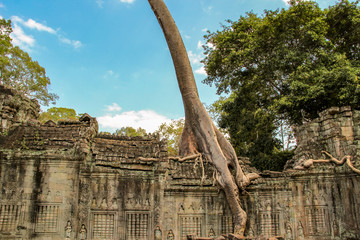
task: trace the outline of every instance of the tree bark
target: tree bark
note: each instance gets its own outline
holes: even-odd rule
[[[179,88],[181,93],[185,111],[185,125],[182,134],[179,146],[179,155],[186,156],[200,153],[211,163],[212,163],[217,171],[217,181],[219,185],[224,191],[233,216],[235,229],[233,233],[243,236],[247,219],[247,215],[240,205],[239,188],[244,189],[250,182],[251,178],[257,177],[256,175],[246,176],[243,172],[239,164],[235,151],[231,145],[213,123],[199,98],[196,84],[188,56],[180,34],[176,25],[172,17],[163,0],[148,0],[149,3],[163,31],[172,57],[176,72]],[[233,176],[228,166],[231,166],[235,174]]]

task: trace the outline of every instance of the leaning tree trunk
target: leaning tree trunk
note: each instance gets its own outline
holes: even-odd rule
[[[181,156],[188,156],[200,153],[211,163],[212,163],[217,171],[217,182],[224,191],[233,216],[235,229],[234,233],[243,236],[247,219],[247,215],[240,205],[239,188],[244,189],[250,182],[254,175],[245,175],[240,166],[235,151],[231,145],[213,123],[199,98],[193,73],[187,53],[178,29],[174,21],[163,0],[148,0],[148,1],[160,24],[165,36],[175,67],[178,83],[182,97],[185,111],[185,125],[182,134],[179,147]],[[235,176],[232,175],[229,166],[231,166],[235,172]]]

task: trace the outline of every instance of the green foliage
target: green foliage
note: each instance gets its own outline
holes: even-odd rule
[[[360,9],[357,2],[342,0],[327,9],[322,9],[313,1],[292,0],[288,9],[272,11],[265,11],[263,15],[259,16],[253,13],[248,13],[235,22],[228,21],[229,26],[224,26],[222,30],[205,36],[208,43],[205,47],[206,57],[203,62],[208,75],[204,82],[210,85],[214,84],[217,88],[218,93],[231,93],[230,97],[218,104],[217,108],[220,112],[219,125],[226,128],[230,134],[231,140],[238,154],[250,157],[255,165],[260,162],[263,167],[268,162],[287,155],[279,153],[279,149],[283,149],[283,144],[275,139],[279,134],[279,128],[284,122],[290,125],[298,125],[316,118],[321,111],[332,106],[350,106],[355,109],[360,109],[360,87],[359,83],[360,49]]]
[[[32,60],[28,53],[25,52],[18,47],[12,44],[10,35],[12,31],[11,22],[10,20],[0,19],[0,84],[10,87],[38,100],[42,104],[47,106],[50,103],[54,103],[58,97],[56,94],[50,93],[48,91],[48,87],[50,84],[50,80],[46,75],[45,69],[40,66],[38,62]]]
[[[281,158],[291,155],[284,155],[279,149],[283,149],[283,143],[277,138],[279,126],[278,121],[275,120],[275,114],[261,107],[256,100],[256,96],[251,94],[245,87],[243,92],[238,92],[243,97],[238,97],[236,93],[233,92],[230,97],[225,100],[221,100],[221,104],[217,103],[221,106],[219,114],[220,115],[218,123],[220,128],[228,129],[227,130],[230,136],[230,141],[239,156],[245,156],[250,158],[253,165],[259,170],[268,170],[281,171],[287,159]]]
[[[252,162],[252,165],[261,171],[265,170],[278,171],[283,171],[286,162],[294,156],[294,150],[286,150],[280,151],[276,149],[275,148],[271,154],[269,154],[259,153],[256,160]]]
[[[168,143],[168,152],[170,156],[177,156],[179,151],[179,143],[182,131],[184,127],[185,121],[184,119],[180,119],[178,120],[174,120],[173,119],[171,123],[164,123],[160,125],[158,130],[155,131],[155,133],[159,134],[160,138],[165,139],[167,139]]]
[[[42,112],[39,117],[39,121],[43,123],[44,123],[50,120],[54,121],[55,123],[59,121],[77,121],[80,117],[81,116],[77,115],[75,110],[70,108],[56,107],[51,107],[53,108],[49,108],[46,112]]]
[[[236,22],[230,22],[231,26],[225,26],[223,30],[206,36],[210,46],[205,47],[206,58],[204,62],[208,77],[203,81],[208,84],[215,84],[219,93],[237,91],[244,86],[251,85],[256,88],[255,94],[258,96],[260,103],[275,112],[279,116],[288,120],[290,124],[299,124],[317,117],[319,112],[329,107],[349,105],[355,108],[359,108],[360,98],[359,77],[359,44],[357,40],[360,36],[360,12],[357,2],[353,3],[343,0],[326,10],[321,10],[315,2],[309,1],[293,0],[289,8],[275,11],[266,11],[262,17],[249,13],[241,18]],[[270,105],[266,106],[270,100]]]
[[[119,129],[118,128],[115,132],[115,135],[120,136],[129,136],[133,137],[138,136],[145,136],[147,134],[145,129],[143,129],[140,127],[137,129],[136,129],[132,127],[123,127]]]

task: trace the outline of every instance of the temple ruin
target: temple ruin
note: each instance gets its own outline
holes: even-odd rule
[[[73,240],[77,239],[102,240],[186,240],[188,235],[209,238],[233,232],[232,217],[223,193],[213,183],[214,168],[205,162],[205,181],[202,177],[202,163],[195,160],[185,161],[169,160],[167,150],[167,143],[154,135],[143,137],[123,137],[99,134],[97,120],[85,113],[78,121],[48,122],[42,125],[37,119],[40,108],[38,103],[12,90],[0,86],[0,192],[0,239]],[[253,181],[242,194],[242,204],[249,215],[245,234],[248,238],[279,236],[286,240],[305,239],[330,240],[334,239],[360,239],[360,176],[345,164],[319,163],[304,167],[304,162],[309,159],[324,159],[323,150],[340,159],[346,155],[351,155],[354,166],[359,167],[360,112],[345,107],[329,109],[321,113],[321,117],[298,128],[296,132],[298,143],[295,158],[288,162],[285,172],[260,172],[262,177]],[[239,158],[245,172],[254,172],[247,159]]]

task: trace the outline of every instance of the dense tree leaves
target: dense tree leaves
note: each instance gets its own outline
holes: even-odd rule
[[[50,120],[54,121],[55,123],[59,121],[77,121],[80,117],[81,116],[77,115],[75,110],[70,108],[56,107],[51,107],[53,108],[49,108],[46,112],[42,112],[39,117],[39,121],[43,123],[44,123]]]
[[[49,93],[48,88],[50,84],[50,80],[47,76],[44,68],[40,66],[38,62],[32,60],[28,53],[25,52],[18,47],[12,44],[10,35],[12,31],[10,20],[0,19],[0,83],[6,86],[17,90],[29,96],[39,100],[40,104],[47,105],[50,103],[54,103],[58,97],[57,94]]]
[[[115,135],[122,136],[127,136],[131,137],[140,136],[145,136],[147,134],[145,129],[144,129],[140,127],[136,129],[132,127],[126,126],[128,127],[123,127],[115,131]]]
[[[284,144],[279,139],[281,133],[280,122],[275,120],[275,114],[257,105],[256,96],[246,92],[245,97],[238,97],[237,94],[242,94],[242,92],[236,93],[233,92],[231,96],[225,100],[219,100],[216,104],[221,107],[219,113],[220,115],[218,123],[221,128],[227,129],[230,136],[230,141],[239,156],[245,156],[250,158],[253,165],[259,170],[268,170],[281,171],[285,163],[292,155],[292,150],[285,150],[289,154],[284,154]],[[244,87],[241,89],[247,91]]]
[[[220,126],[227,128],[238,154],[249,156],[260,161],[259,154],[267,155],[282,148],[276,139],[280,125],[285,122],[291,125],[298,125],[317,117],[319,112],[332,106],[351,106],[356,109],[360,108],[359,62],[360,58],[359,44],[360,34],[360,10],[357,2],[342,0],[327,9],[322,9],[313,1],[292,0],[288,9],[272,11],[267,11],[261,16],[252,13],[248,13],[237,21],[231,22],[220,31],[206,35],[208,44],[205,48],[206,59],[203,60],[208,76],[203,82],[217,86],[218,93],[232,93],[230,98],[221,106]]]
[[[164,123],[159,126],[158,130],[155,131],[155,133],[159,134],[160,138],[165,139],[168,141],[168,152],[170,156],[177,156],[179,152],[179,143],[181,135],[182,132],[184,127],[185,121],[184,119],[180,119],[178,120],[173,120],[172,122],[168,123]]]
[[[266,11],[262,17],[249,13],[229,26],[225,26],[223,30],[206,36],[209,44],[206,48],[205,68],[209,74],[204,83],[215,84],[219,93],[231,91],[236,91],[246,85],[252,84],[261,103],[271,102],[270,106],[279,114],[289,120],[291,124],[300,124],[317,116],[319,112],[331,106],[337,106],[350,105],[358,109],[360,92],[358,79],[359,71],[357,67],[359,63],[358,42],[360,35],[358,24],[360,24],[360,13],[357,3],[350,3],[344,0],[325,10],[320,9],[314,1],[291,1],[290,9],[278,11]]]

